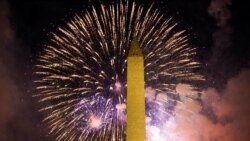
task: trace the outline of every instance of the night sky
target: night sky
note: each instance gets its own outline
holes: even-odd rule
[[[245,125],[245,121],[249,121],[250,105],[246,104],[250,102],[250,92],[249,88],[250,84],[250,72],[249,68],[250,64],[250,21],[249,23],[250,14],[247,4],[236,0],[232,0],[230,4],[225,4],[231,0],[214,0],[218,7],[208,10],[212,0],[163,0],[155,2],[158,8],[165,14],[173,17],[179,24],[181,28],[185,28],[190,35],[192,44],[198,47],[198,58],[203,64],[201,70],[206,77],[206,84],[203,86],[205,93],[213,93],[210,95],[218,95],[221,100],[211,98],[215,104],[221,103],[225,103],[220,110],[216,111],[212,105],[206,107],[208,103],[204,102],[204,114],[212,121],[209,126],[207,122],[201,127],[208,128],[217,128],[217,125],[221,123],[222,127],[214,132],[218,134],[240,134],[242,135],[232,135],[231,140],[224,138],[215,138],[221,141],[232,141],[237,140],[246,141],[250,140],[249,136],[250,128],[249,123]],[[43,46],[49,39],[48,33],[55,31],[57,27],[62,25],[76,13],[80,13],[90,5],[90,2],[86,0],[76,0],[72,1],[60,0],[0,0],[0,141],[52,141],[56,139],[51,135],[47,135],[48,130],[42,122],[44,115],[38,112],[39,106],[36,101],[32,96],[34,92],[33,79],[34,81],[33,67],[36,63],[36,59],[43,48]],[[226,112],[232,128],[226,128],[225,120],[219,120],[222,114],[218,114],[218,111]],[[147,1],[140,0],[139,3],[147,3]],[[233,107],[224,106],[230,103]],[[243,115],[244,119],[237,117]],[[221,110],[223,107],[228,110]],[[204,140],[205,141],[216,141],[214,140]],[[224,7],[220,8],[221,3]],[[234,122],[240,120],[243,122]],[[239,129],[243,130],[241,134]]]

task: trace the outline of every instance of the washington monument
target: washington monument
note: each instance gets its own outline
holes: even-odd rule
[[[126,140],[129,141],[146,141],[146,133],[145,114],[145,106],[144,85],[144,62],[143,55],[139,46],[138,40],[134,39],[133,38],[131,45],[131,46],[128,57],[127,68],[127,119]]]

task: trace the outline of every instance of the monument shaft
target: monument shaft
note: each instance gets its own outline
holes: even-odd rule
[[[137,40],[134,39],[132,42],[131,48],[129,52],[127,66],[127,122],[126,137],[127,141],[146,141],[146,137],[145,110],[145,106],[144,85],[144,61],[143,56],[138,43]]]

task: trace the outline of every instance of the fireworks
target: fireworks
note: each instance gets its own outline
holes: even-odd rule
[[[49,124],[50,132],[57,135],[57,140],[106,141],[120,141],[125,140],[126,112],[126,69],[127,57],[132,38],[137,37],[144,56],[145,72],[145,88],[151,88],[146,95],[146,110],[148,119],[148,124],[154,129],[169,118],[172,109],[178,99],[178,94],[174,91],[176,84],[183,82],[196,82],[202,80],[202,76],[193,71],[199,67],[199,63],[192,59],[196,52],[194,48],[189,47],[188,42],[188,38],[183,31],[175,31],[176,24],[171,19],[166,17],[152,5],[148,8],[130,1],[121,1],[108,5],[101,4],[97,6],[93,6],[82,14],[74,17],[63,27],[59,27],[57,32],[51,34],[51,42],[44,49],[44,51],[39,58],[39,63],[36,67],[36,74],[40,76],[36,82],[39,93],[36,95],[45,107],[40,110],[46,112],[48,116],[44,119]]]

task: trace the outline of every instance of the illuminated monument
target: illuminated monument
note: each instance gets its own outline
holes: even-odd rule
[[[142,53],[137,40],[133,38],[131,48],[129,52],[127,66],[127,119],[126,140],[129,141],[146,141],[146,137],[145,110],[145,106],[144,85],[144,61]]]

